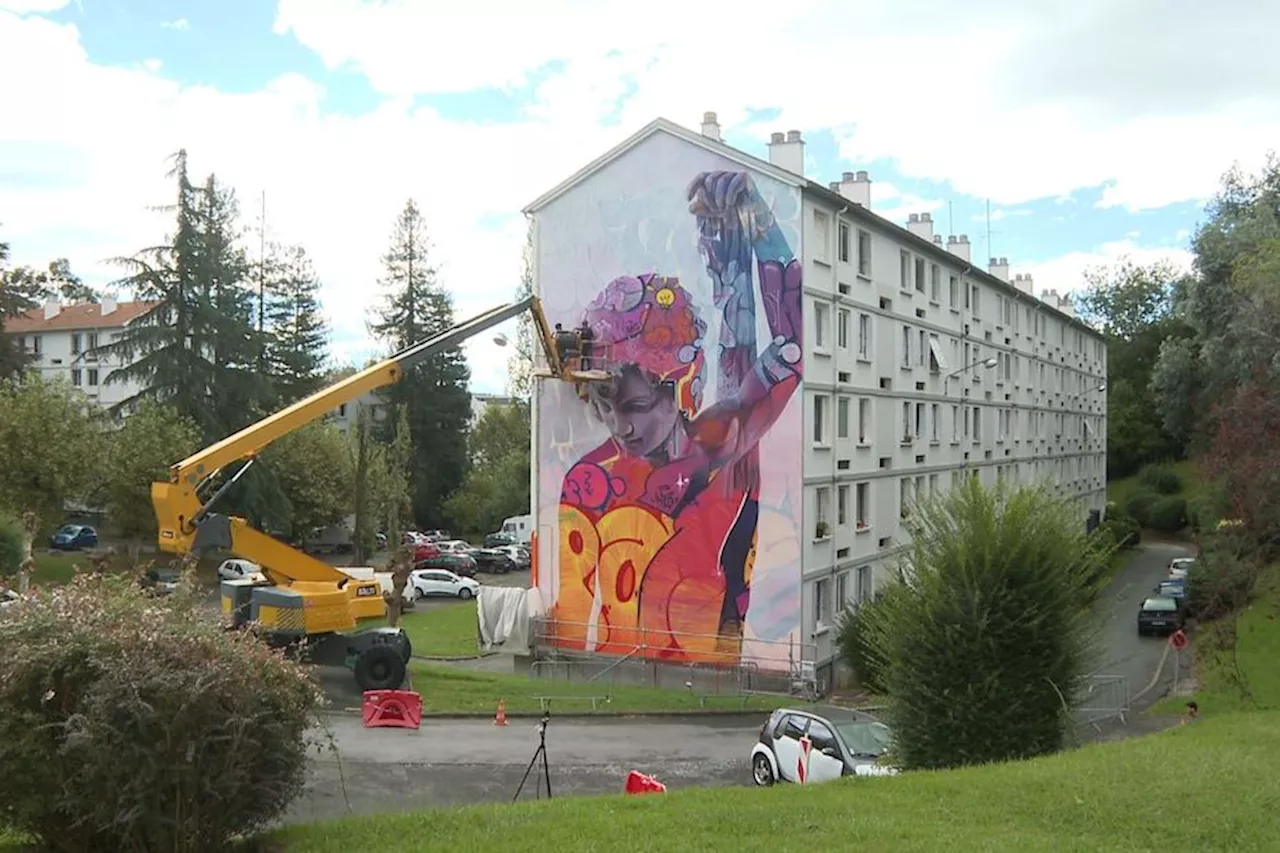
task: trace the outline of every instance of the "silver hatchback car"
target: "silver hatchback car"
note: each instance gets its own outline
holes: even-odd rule
[[[810,706],[801,708],[784,708],[776,710],[765,723],[751,753],[752,778],[756,785],[769,786],[779,781],[804,784],[826,781],[846,776],[871,776],[896,775],[897,769],[879,763],[892,744],[892,734],[888,726],[863,712],[832,706]]]

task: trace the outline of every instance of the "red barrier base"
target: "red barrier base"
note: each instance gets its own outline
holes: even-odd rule
[[[420,727],[423,705],[421,696],[414,691],[400,690],[377,690],[363,692],[362,713],[364,727],[399,727],[416,729]]]
[[[651,776],[632,770],[626,779],[625,794],[632,795],[659,793],[666,793],[666,786]]]

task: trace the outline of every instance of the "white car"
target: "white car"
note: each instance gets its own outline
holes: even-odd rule
[[[441,552],[460,553],[467,553],[474,550],[474,546],[467,542],[460,540],[446,540],[433,543]]]
[[[247,560],[236,558],[226,560],[218,566],[217,573],[220,580],[239,580],[244,579],[257,581],[265,580],[265,576],[262,572],[261,567],[257,564]]]
[[[462,577],[452,572],[441,569],[421,569],[411,572],[411,582],[416,598],[435,597],[454,597],[464,600],[475,598],[481,586],[475,579]]]
[[[518,545],[506,545],[497,547],[491,550],[498,551],[506,555],[516,564],[517,568],[522,569],[529,568],[531,561],[529,551],[524,546]]]
[[[5,608],[13,605],[22,600],[22,595],[11,589],[0,590],[0,608]]]
[[[751,751],[752,778],[756,785],[764,787],[780,782],[808,784],[834,780],[846,776],[860,777],[897,775],[898,769],[881,763],[892,743],[892,734],[887,726],[865,713],[832,706],[813,706],[808,708],[784,708],[776,710],[765,723]]]
[[[1181,558],[1175,558],[1169,563],[1169,579],[1185,579],[1196,562],[1196,558],[1190,557],[1183,557]]]

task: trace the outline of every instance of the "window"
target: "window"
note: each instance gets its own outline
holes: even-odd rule
[[[870,235],[867,231],[859,230],[857,234],[858,246],[857,271],[859,275],[869,277],[871,274],[871,239]]]
[[[918,335],[918,343],[916,356],[918,366],[925,367],[929,358],[928,351],[928,336],[926,330],[920,329]]]
[[[811,749],[820,753],[824,750],[836,750],[836,742],[830,728],[815,719],[811,721],[808,737],[811,742]]]
[[[816,256],[820,258],[826,258],[829,247],[829,227],[830,217],[826,212],[814,210],[814,220],[815,240],[817,247]]]
[[[815,493],[816,509],[815,539],[823,539],[830,535],[829,523],[830,507],[830,487],[823,486],[817,488]]]
[[[900,517],[905,519],[909,516],[911,503],[911,490],[912,482],[910,478],[903,478],[900,482]]]
[[[841,309],[838,311],[837,334],[837,343],[840,349],[847,349],[849,345],[849,335],[850,313],[847,309]]]
[[[71,336],[71,354],[75,355],[81,353],[81,345],[82,337],[80,333],[73,333]]]
[[[900,287],[902,291],[910,291],[911,258],[909,253],[904,250],[900,252]]]
[[[912,424],[912,408],[909,402],[903,402],[903,431],[902,435],[904,441],[909,441],[912,434],[911,428]]]
[[[39,356],[42,352],[42,338],[39,334],[32,337],[32,345],[31,352],[35,355]]]
[[[861,312],[858,317],[858,357],[864,359],[869,359],[872,329],[870,315]]]
[[[911,347],[912,329],[904,323],[903,328],[903,335],[902,342],[903,346],[902,355],[902,367],[907,368],[911,368]]]
[[[933,495],[937,493],[939,486],[939,478],[938,474],[931,474],[929,477],[929,494]]]
[[[868,398],[860,398],[858,406],[858,441],[861,445],[869,443],[869,434],[871,426],[870,422],[871,418],[871,400]]]
[[[971,434],[971,413],[970,411],[971,407],[966,407],[964,414],[964,437],[969,438]]]
[[[841,262],[848,263],[850,259],[850,237],[849,226],[845,223],[841,222],[838,227],[838,257]]]
[[[870,525],[869,519],[870,505],[869,493],[870,487],[869,481],[856,484],[855,495],[855,522],[857,529],[867,529]]]
[[[82,371],[79,369],[73,369],[71,372],[71,381],[73,386],[78,387],[82,386]]]
[[[938,442],[939,440],[940,405],[935,403],[931,407],[931,441]]]
[[[974,406],[972,410],[973,422],[973,426],[972,437],[975,442],[979,442],[981,439],[981,419],[980,421],[981,410],[978,406]]]
[[[87,336],[86,358],[91,361],[97,360],[98,357],[96,351],[99,345],[99,336],[97,332],[89,332]]]
[[[976,318],[980,316],[980,303],[979,299],[980,295],[980,287],[976,284],[972,286],[972,298],[971,311],[974,317]]]
[[[841,396],[837,400],[837,437],[841,439],[847,439],[849,436],[850,420],[850,397]]]
[[[828,589],[829,579],[820,579],[814,583],[814,617],[816,627],[827,627],[830,622],[830,598]]]
[[[95,387],[99,385],[99,371],[96,369],[89,369],[87,372],[87,384],[92,387]]]
[[[915,274],[914,278],[916,292],[925,293],[926,287],[925,276],[926,264],[923,258],[916,257],[914,262]]]
[[[937,335],[931,333],[927,341],[929,354],[928,357],[930,370],[934,373],[939,373],[947,370],[947,364],[942,352],[940,341]]]
[[[826,349],[827,345],[828,306],[819,302],[815,302],[815,310],[814,314],[815,320],[815,349]]]
[[[848,572],[842,572],[836,576],[836,605],[839,610],[843,611],[848,602]]]
[[[873,594],[871,568],[870,566],[861,566],[856,569],[857,574],[856,579],[856,595],[859,603],[869,600]]]
[[[958,405],[952,405],[952,429],[951,440],[953,443],[959,441],[960,411]]]
[[[837,490],[837,525],[843,526],[848,523],[848,509],[850,487],[847,485],[840,485]]]
[[[828,398],[823,395],[816,395],[813,399],[813,442],[816,444],[823,444],[827,443],[827,437],[825,423],[825,417],[827,409]]]
[[[930,288],[930,297],[933,302],[939,302],[940,298],[941,278],[941,270],[938,264],[931,265]]]
[[[915,408],[914,433],[913,434],[915,438],[921,438],[925,431],[925,426],[924,422],[926,409],[924,403],[916,403]]]
[[[957,304],[958,292],[958,277],[955,275],[949,275],[949,307],[955,308]]]

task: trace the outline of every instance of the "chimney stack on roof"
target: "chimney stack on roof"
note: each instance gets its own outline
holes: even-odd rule
[[[871,206],[871,181],[866,171],[847,171],[842,174],[842,180],[837,184],[831,186],[845,198],[851,202],[869,210]]]
[[[991,275],[1007,282],[1010,280],[1009,273],[1009,265],[1008,258],[991,258],[989,264],[988,270]]]
[[[912,233],[924,239],[932,241],[933,235],[933,222],[930,213],[914,214],[909,214],[909,219],[907,225],[907,229]]]
[[[792,130],[787,132],[785,136],[781,133],[772,133],[769,145],[769,160],[771,164],[799,176],[804,177],[804,150],[805,144],[799,130]]]
[[[721,141],[721,129],[718,121],[716,112],[712,111],[706,111],[703,116],[701,131],[703,136],[716,141]]]
[[[950,252],[963,260],[967,263],[971,261],[971,246],[967,235],[959,235],[959,237],[952,235],[947,238],[947,242],[946,249]]]
[[[57,296],[51,296],[46,299],[43,308],[43,314],[45,321],[50,320],[57,316],[60,312],[60,302]]]
[[[1014,275],[1013,283],[1016,289],[1029,295],[1035,296],[1032,274],[1023,274],[1019,273]]]

